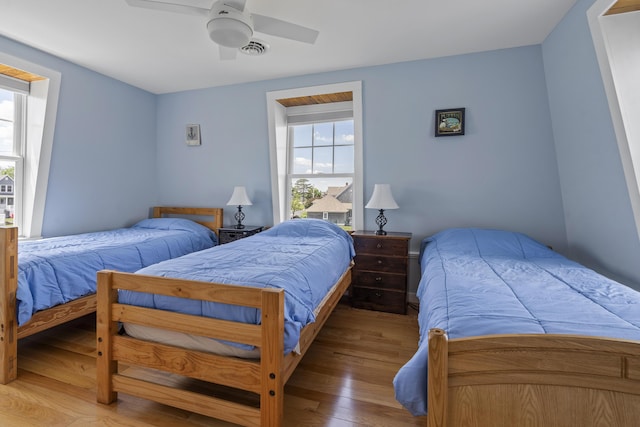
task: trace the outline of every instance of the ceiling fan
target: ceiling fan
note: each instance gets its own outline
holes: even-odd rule
[[[208,17],[207,30],[211,39],[219,45],[221,59],[233,59],[238,49],[248,46],[255,32],[271,35],[311,44],[315,43],[319,32],[315,30],[275,18],[258,14],[251,13],[245,10],[246,0],[216,0],[210,9],[189,5],[160,0],[125,0],[130,6],[151,9],[202,16]]]

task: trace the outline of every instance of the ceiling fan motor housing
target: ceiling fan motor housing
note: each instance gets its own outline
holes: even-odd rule
[[[219,45],[232,48],[239,48],[248,44],[253,34],[253,28],[250,15],[241,12],[231,7],[221,4],[221,7],[215,7],[211,10],[210,17],[211,18],[207,24],[207,28],[210,38]]]

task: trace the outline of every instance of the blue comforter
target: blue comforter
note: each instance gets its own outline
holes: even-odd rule
[[[285,351],[290,353],[297,345],[301,328],[315,320],[314,311],[327,293],[347,269],[355,253],[350,235],[336,225],[321,220],[305,219],[295,219],[280,224],[258,234],[173,260],[159,263],[139,271],[140,274],[267,288],[281,288],[285,290]],[[261,323],[259,310],[236,306],[126,291],[121,291],[118,299],[122,303],[162,309],[195,315],[256,324]],[[244,345],[229,343],[247,349],[253,349]]]
[[[104,269],[132,272],[161,261],[212,247],[218,242],[213,231],[193,221],[176,218],[157,218],[143,220],[129,228],[28,241],[21,241],[18,246],[19,271],[17,296],[18,324],[21,325],[28,321],[35,312],[68,302],[96,291],[97,271]]]
[[[640,294],[558,254],[523,234],[496,230],[474,229],[450,229],[425,239],[420,259],[422,275],[417,294],[420,301],[419,323],[420,329],[419,349],[409,362],[398,372],[394,380],[396,399],[414,415],[425,415],[427,411],[427,354],[428,329],[440,328],[446,331],[450,339],[482,335],[518,333],[545,334],[573,334],[628,339],[640,341]]]

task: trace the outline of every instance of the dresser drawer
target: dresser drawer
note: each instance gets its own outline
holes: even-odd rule
[[[371,255],[356,255],[354,260],[356,270],[370,270],[382,272],[404,273],[406,274],[407,270],[408,258],[402,257],[390,257]]]
[[[361,253],[380,255],[389,255],[406,254],[408,250],[407,247],[408,244],[406,240],[396,239],[366,238],[364,237],[358,237],[354,239],[354,245],[356,254]]]
[[[407,284],[407,276],[404,274],[394,274],[369,271],[362,271],[355,269],[352,282],[354,286],[370,287],[371,288],[395,290],[405,292]]]
[[[247,237],[251,236],[258,233],[262,231],[263,227],[261,226],[247,226],[243,229],[227,228],[220,228],[218,231],[218,236],[219,244],[223,244],[228,243]]]
[[[406,314],[406,308],[405,293],[386,290],[363,288],[356,286],[352,286],[352,306],[357,308],[381,311],[400,314]]]

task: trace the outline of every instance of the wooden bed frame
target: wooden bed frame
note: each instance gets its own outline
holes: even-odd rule
[[[445,331],[433,328],[429,331],[428,378],[428,408],[427,425],[431,427],[474,426],[510,427],[515,426],[603,426],[630,427],[640,425],[640,342],[570,335],[500,335],[464,338],[448,340]]]
[[[282,425],[284,386],[319,331],[350,285],[351,281],[351,265],[325,298],[316,313],[316,321],[303,328],[300,337],[300,353],[284,354],[284,290],[265,289],[104,271],[98,274],[97,343],[97,401],[108,405],[116,400],[118,391],[211,417],[246,426],[276,427]],[[123,289],[258,308],[262,315],[261,325],[251,325],[120,304],[117,300],[117,289]],[[259,346],[261,353],[260,360],[227,357],[145,341],[117,334],[117,322],[127,322]],[[128,369],[139,366],[178,375],[182,378],[200,380],[234,389],[237,394],[255,396],[254,404],[234,401],[225,397],[193,392],[155,381],[151,382],[148,376],[130,376],[127,371],[118,372],[118,362],[125,363]]]
[[[55,307],[37,312],[28,322],[21,326],[17,327],[16,301],[18,261],[18,227],[0,227],[0,248],[2,252],[0,259],[0,316],[0,384],[6,384],[14,380],[17,376],[17,344],[18,340],[96,311],[96,298],[95,293]],[[217,232],[223,223],[223,208],[172,207],[153,207],[153,218],[159,218],[165,216],[193,216],[198,217],[195,221]],[[203,221],[201,217],[213,217],[213,221]]]

